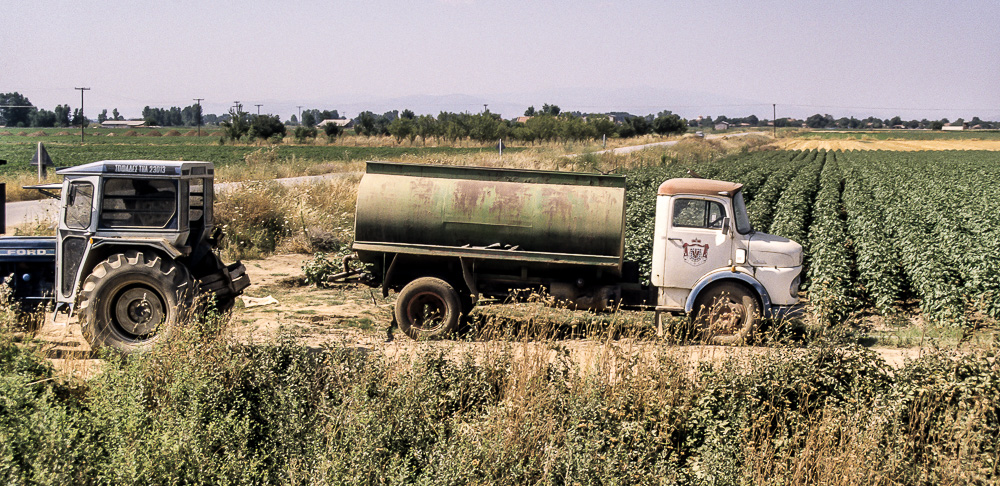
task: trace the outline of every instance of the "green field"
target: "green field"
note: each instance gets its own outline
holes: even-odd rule
[[[28,164],[36,150],[38,142],[42,142],[56,166],[65,167],[103,160],[150,159],[173,160],[201,160],[213,162],[218,167],[238,167],[244,163],[247,155],[271,145],[219,144],[219,137],[160,136],[122,136],[123,131],[113,131],[117,136],[107,137],[109,130],[91,129],[81,144],[78,130],[74,135],[54,135],[67,130],[45,129],[46,136],[0,135],[0,158],[8,161],[7,166],[0,166],[0,175],[29,174],[35,170]],[[490,147],[462,147],[409,145],[370,147],[361,147],[350,145],[319,145],[286,143],[273,145],[278,162],[295,159],[314,163],[396,159],[408,156],[453,156],[495,151]],[[520,147],[511,147],[504,152],[516,153],[524,149]],[[190,128],[182,128],[180,133],[186,133]],[[137,131],[142,134],[151,130],[147,129]]]

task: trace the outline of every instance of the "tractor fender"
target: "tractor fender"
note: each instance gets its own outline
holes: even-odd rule
[[[724,268],[708,274],[703,277],[693,288],[688,297],[685,304],[685,312],[689,315],[693,311],[698,298],[701,292],[715,282],[726,280],[734,280],[742,283],[754,290],[758,297],[762,307],[762,311],[765,316],[769,316],[771,312],[771,300],[764,286],[749,273],[733,268]]]
[[[187,254],[182,251],[163,238],[108,238],[92,237],[88,246],[84,253],[76,278],[74,289],[78,289],[81,281],[90,272],[94,265],[113,254],[141,248],[152,248],[171,260],[175,260]]]
[[[111,246],[119,246],[131,249],[137,247],[150,247],[155,248],[161,251],[172,259],[176,259],[190,253],[190,248],[184,248],[188,251],[183,251],[172,244],[165,238],[105,238],[93,237],[91,247],[94,249]]]

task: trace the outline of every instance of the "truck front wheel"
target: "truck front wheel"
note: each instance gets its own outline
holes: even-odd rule
[[[697,302],[695,321],[696,331],[705,342],[722,345],[743,343],[751,339],[760,318],[760,311],[756,297],[743,286],[735,283],[724,282],[707,289],[704,294],[700,295]]]
[[[158,341],[169,336],[179,320],[188,300],[192,285],[188,272],[185,267],[155,255],[148,257],[141,252],[131,251],[124,254],[116,254],[95,266],[92,272],[83,282],[80,294],[80,317],[84,336],[95,350],[106,346],[124,354],[148,350]]]
[[[400,330],[414,340],[437,339],[447,336],[457,331],[462,310],[462,305],[457,291],[445,281],[435,277],[423,277],[412,281],[400,291],[395,304],[395,317]]]

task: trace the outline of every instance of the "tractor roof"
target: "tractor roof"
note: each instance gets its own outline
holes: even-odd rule
[[[203,176],[207,174],[214,174],[214,167],[211,162],[191,161],[137,160],[105,160],[72,167],[65,168],[58,170],[57,174],[67,176],[90,175],[104,175],[119,174],[131,176],[150,176],[154,177],[175,176]]]
[[[658,195],[672,196],[675,195],[691,195],[732,196],[737,191],[742,188],[742,184],[730,182],[706,179],[688,178],[674,178],[666,181],[659,186],[658,191]]]

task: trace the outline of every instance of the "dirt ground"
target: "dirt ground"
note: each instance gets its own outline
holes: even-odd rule
[[[638,355],[646,359],[656,359],[665,352],[691,363],[692,369],[703,361],[717,362],[729,358],[743,359],[755,355],[784,351],[778,348],[745,346],[739,347],[696,345],[663,346],[654,340],[616,339],[553,339],[508,341],[474,338],[459,342],[416,343],[397,331],[391,341],[387,340],[394,295],[385,300],[377,289],[351,285],[322,289],[304,285],[302,266],[311,256],[298,254],[283,254],[260,260],[244,261],[253,284],[244,292],[251,306],[239,302],[233,314],[233,339],[263,343],[282,335],[289,336],[305,345],[318,348],[327,345],[348,346],[364,352],[377,352],[403,361],[435,347],[450,355],[486,353],[498,346],[509,347],[516,355],[551,361],[560,352],[566,352],[585,369],[597,367],[609,360],[625,359]],[[100,371],[101,364],[83,338],[76,320],[62,316],[54,323],[50,314],[36,337],[42,343],[46,354],[57,369],[84,378],[92,377]],[[572,326],[592,319],[593,315],[585,312],[554,309],[535,303],[509,305],[486,305],[473,312],[488,318],[557,321]],[[894,368],[902,367],[906,360],[918,357],[922,350],[918,347],[876,347],[876,351]],[[652,326],[652,314],[633,312],[621,318],[633,324]],[[255,306],[260,300],[272,303]]]
[[[815,149],[838,150],[844,151],[851,150],[927,151],[956,150],[980,150],[995,151],[1000,150],[1000,140],[862,140],[826,140],[804,139],[785,139],[775,142],[779,149],[792,150],[810,150]]]

